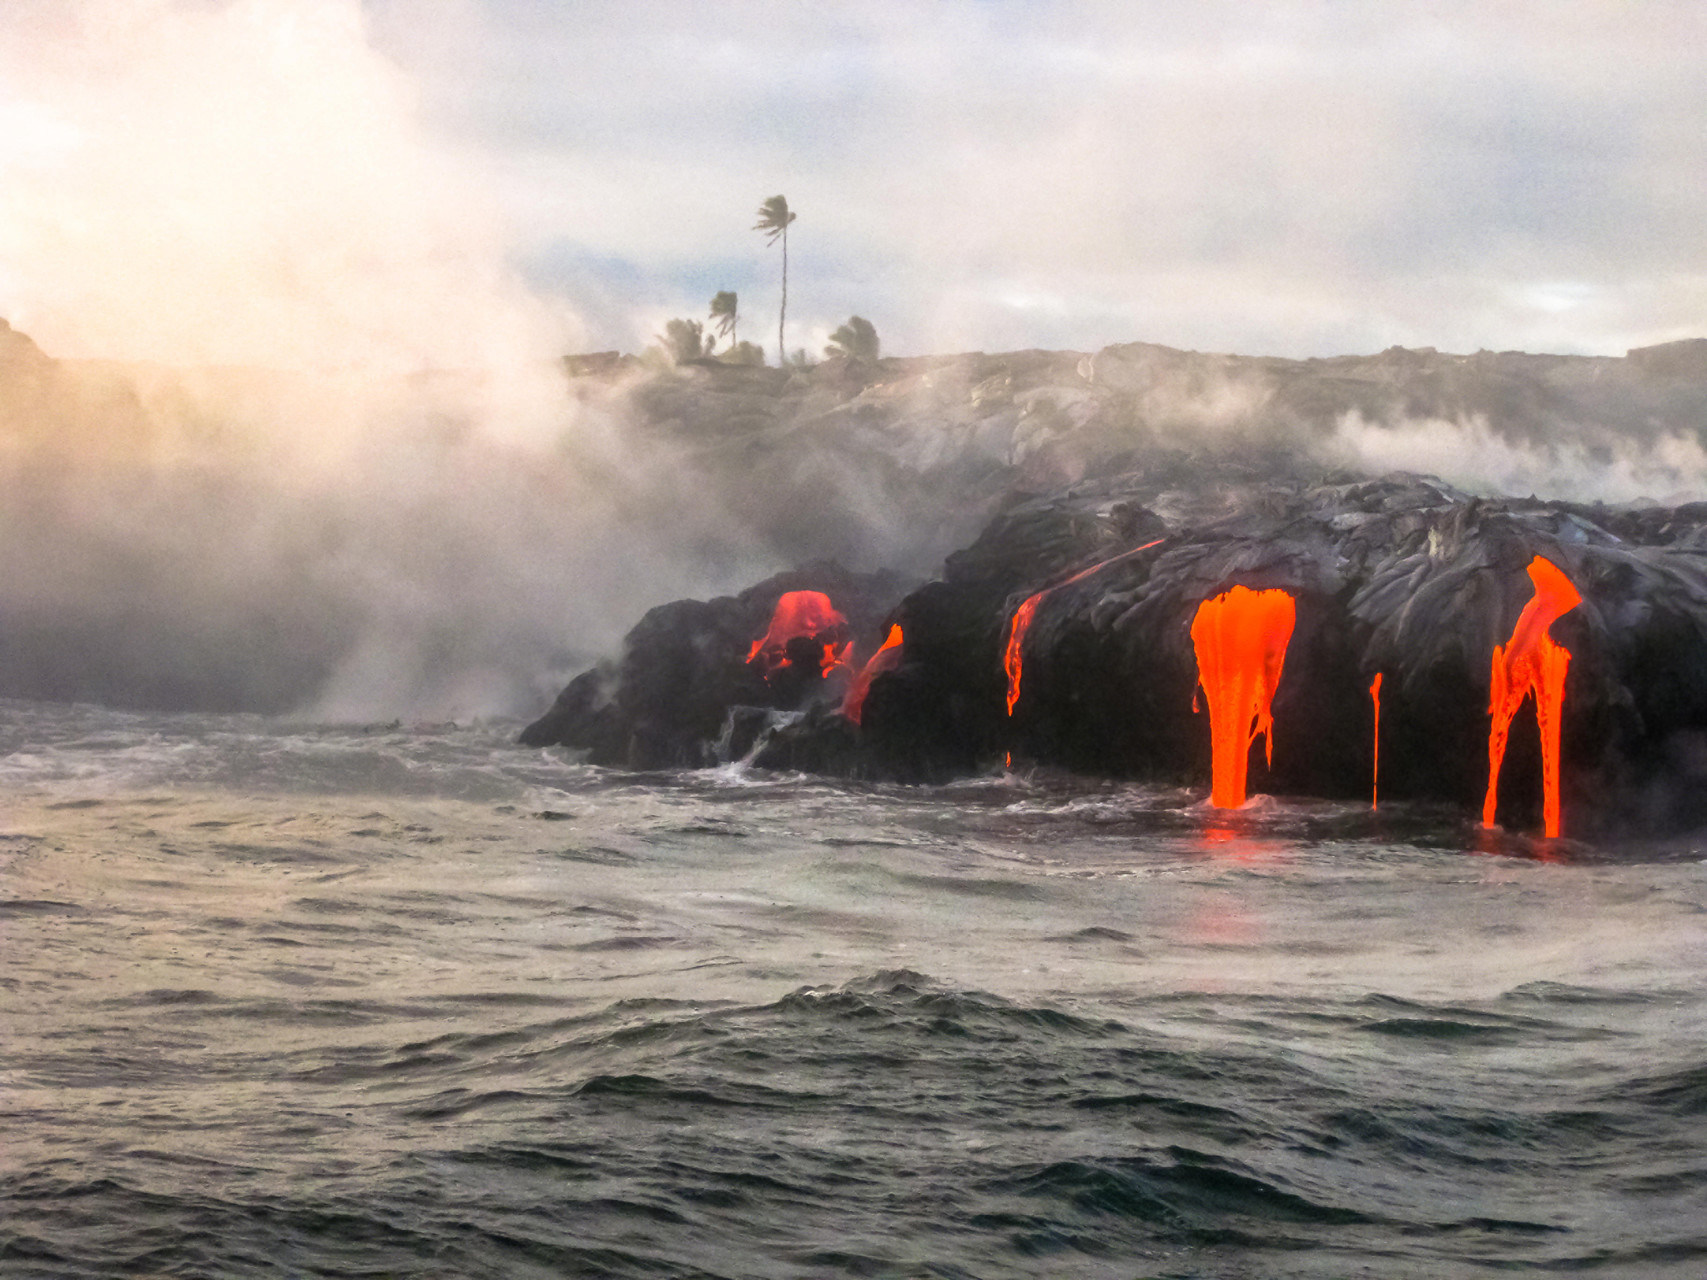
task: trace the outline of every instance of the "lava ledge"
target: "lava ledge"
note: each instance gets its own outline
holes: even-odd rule
[[[1198,711],[1191,623],[1202,602],[1235,586],[1288,591],[1298,617],[1274,704],[1273,766],[1253,760],[1252,786],[1272,793],[1332,797],[1368,795],[1374,766],[1372,679],[1381,674],[1381,796],[1478,804],[1487,784],[1491,652],[1506,640],[1534,590],[1526,569],[1537,555],[1559,567],[1584,597],[1550,632],[1572,655],[1565,693],[1563,792],[1573,834],[1604,828],[1670,829],[1707,823],[1707,506],[1623,508],[1468,496],[1433,478],[1405,475],[1268,481],[1223,472],[1188,486],[1145,472],[1098,480],[1012,505],[945,563],[941,577],[903,593],[892,574],[861,578],[824,565],[778,577],[726,601],[683,601],[651,611],[627,638],[621,663],[581,675],[522,740],[591,748],[592,760],[646,769],[748,756],[756,765],[915,781],[962,775],[1006,761],[1045,764],[1091,774],[1203,785],[1210,774],[1208,718]],[[841,714],[833,682],[767,683],[745,659],[781,593],[804,584],[827,592],[848,617],[863,657],[894,624],[905,635],[898,661],[872,679],[858,727]],[[1532,825],[1540,807],[1539,746],[1531,710],[1515,723],[1499,789],[1501,822]],[[1016,638],[1015,617],[1032,598],[1029,623]]]

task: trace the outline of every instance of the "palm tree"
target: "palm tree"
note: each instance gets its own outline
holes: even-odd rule
[[[830,338],[830,345],[825,348],[825,355],[829,357],[876,361],[879,356],[879,339],[874,327],[870,322],[854,314],[845,324],[835,329]]]
[[[732,291],[720,291],[712,298],[710,306],[710,318],[717,323],[717,333],[728,340],[731,347],[735,346],[737,319],[737,294]]]
[[[767,232],[767,245],[774,244],[780,236],[782,243],[782,298],[779,316],[779,364],[786,365],[786,355],[783,336],[786,312],[787,262],[787,227],[798,216],[790,211],[785,196],[776,195],[764,201],[758,212],[759,220],[752,229]]]

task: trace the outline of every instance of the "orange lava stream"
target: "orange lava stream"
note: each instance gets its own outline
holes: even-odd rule
[[[1283,668],[1285,653],[1297,618],[1294,597],[1280,589],[1253,591],[1237,585],[1229,591],[1201,603],[1190,632],[1198,661],[1200,681],[1208,702],[1211,725],[1213,776],[1211,804],[1220,808],[1237,808],[1245,802],[1249,749],[1259,734],[1265,736],[1268,762],[1272,764],[1272,702]]]
[[[1034,620],[1037,609],[1044,597],[1055,590],[1078,582],[1111,565],[1159,545],[1163,539],[1157,539],[1081,570],[1064,581],[1042,590],[1026,598],[1015,612],[1010,624],[1010,632],[1004,652],[1003,663],[1008,682],[1006,704],[1008,717],[1012,716],[1019,697],[1023,668],[1023,645],[1024,639]]]
[[[1372,772],[1372,810],[1378,808],[1379,750],[1380,706],[1380,692],[1384,674],[1377,672],[1369,688],[1374,710],[1373,753],[1374,760]]]
[[[826,643],[823,647],[823,654],[820,661],[822,678],[829,679],[835,671],[840,670],[852,674],[852,659],[855,645],[851,640],[838,648],[834,643]]]
[[[806,590],[785,593],[779,598],[766,634],[752,643],[746,662],[762,660],[767,680],[774,671],[792,665],[785,651],[790,640],[800,637],[814,637],[829,633],[845,632],[847,621],[824,593]],[[837,664],[845,665],[851,656],[851,643],[840,648],[833,642],[824,642],[820,672],[827,677]]]
[[[1559,791],[1560,747],[1564,683],[1572,655],[1547,634],[1552,623],[1582,602],[1580,594],[1561,570],[1541,556],[1535,556],[1527,569],[1536,591],[1522,611],[1508,643],[1493,650],[1490,693],[1489,778],[1483,813],[1483,826],[1495,826],[1498,781],[1512,718],[1528,695],[1535,695],[1543,761],[1544,813],[1545,834],[1549,839],[1558,837],[1562,828]]]
[[[1022,647],[1025,636],[1033,621],[1037,608],[1047,591],[1040,591],[1027,598],[1017,609],[1011,622],[1010,633],[1004,653],[1004,667],[1008,681],[1006,700],[1007,715],[1011,717],[1019,697],[1023,667]]]
[[[883,644],[872,656],[861,670],[845,696],[841,709],[843,715],[857,725],[861,723],[864,702],[875,676],[899,666],[903,641],[902,627],[893,624]]]

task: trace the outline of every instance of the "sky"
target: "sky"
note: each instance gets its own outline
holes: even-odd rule
[[[641,350],[672,316],[704,319],[714,292],[738,292],[741,334],[776,354],[781,250],[752,228],[761,201],[782,193],[799,216],[789,232],[787,345],[817,355],[832,329],[855,313],[874,323],[888,355],[1155,342],[1190,349],[1302,357],[1416,346],[1600,354],[1707,333],[1707,10],[1698,0],[1379,0],[870,0],[866,3],[483,0],[8,0],[0,59],[0,312],[57,354],[308,363],[346,357],[419,365],[466,362],[489,350]]]

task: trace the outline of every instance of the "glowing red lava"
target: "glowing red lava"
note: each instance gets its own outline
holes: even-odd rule
[[[1007,713],[1011,718],[1019,696],[1023,671],[1023,642],[1033,620],[1039,604],[1047,591],[1032,594],[1017,609],[1011,622],[1010,633],[1004,653],[1004,667],[1008,680],[1006,700]]]
[[[1561,725],[1565,680],[1571,657],[1569,651],[1552,640],[1547,631],[1555,620],[1581,603],[1582,597],[1561,570],[1541,556],[1535,556],[1527,569],[1536,593],[1523,609],[1507,645],[1495,647],[1492,655],[1490,696],[1489,777],[1483,812],[1483,826],[1494,826],[1499,775],[1512,719],[1526,697],[1534,693],[1542,749],[1545,835],[1556,839],[1562,831],[1559,786]]]
[[[1107,567],[1158,545],[1164,539],[1158,539],[1087,567],[1064,581],[1027,597],[1015,612],[1010,624],[1010,632],[1004,652],[1003,666],[1007,676],[1007,715],[1011,717],[1019,697],[1023,668],[1023,641],[1034,620],[1037,609],[1044,597],[1054,590],[1076,583]]]
[[[1202,603],[1190,628],[1199,668],[1200,682],[1208,702],[1211,725],[1213,769],[1212,806],[1235,809],[1245,802],[1249,749],[1259,734],[1265,736],[1268,762],[1272,763],[1272,700],[1282,673],[1285,654],[1297,617],[1294,597],[1280,589],[1255,591],[1239,586]]]
[[[793,665],[787,651],[790,641],[800,638],[812,639],[822,645],[822,653],[818,661],[818,672],[826,678],[838,667],[846,667],[852,652],[852,642],[845,640],[848,623],[824,593],[813,591],[793,591],[780,596],[766,634],[753,642],[746,662],[760,661],[767,681],[776,671]]]
[[[845,696],[841,709],[843,715],[857,725],[861,723],[864,702],[875,676],[899,666],[902,655],[903,633],[900,625],[893,625],[883,644],[864,665]]]
[[[1374,716],[1373,744],[1372,793],[1371,810],[1378,809],[1379,753],[1380,729],[1380,692],[1384,674],[1377,671],[1369,688],[1369,692],[1372,699]]]

